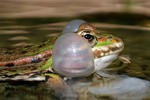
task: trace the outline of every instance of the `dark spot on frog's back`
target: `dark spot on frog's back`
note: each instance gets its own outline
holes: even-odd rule
[[[10,67],[14,66],[14,63],[10,63],[6,64],[6,66]]]
[[[38,48],[41,48],[42,46],[43,45],[39,45]]]
[[[36,58],[32,58],[31,63],[37,63],[41,61],[41,59]]]
[[[23,54],[27,53],[27,51],[22,51],[22,55]]]

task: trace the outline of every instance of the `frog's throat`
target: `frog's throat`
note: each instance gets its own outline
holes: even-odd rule
[[[124,48],[124,45],[122,41],[120,40],[116,42],[114,43],[115,42],[110,43],[112,42],[108,43],[104,42],[106,43],[100,43],[101,45],[93,47],[92,50],[95,58],[100,58],[106,56],[115,54],[119,54]]]

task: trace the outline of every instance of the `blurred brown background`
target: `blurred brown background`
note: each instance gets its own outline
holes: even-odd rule
[[[8,18],[16,17],[14,18],[23,17],[57,17],[69,17],[82,15],[84,14],[99,13],[121,12],[132,12],[145,15],[150,16],[150,9],[149,11],[150,5],[150,0],[73,0],[75,1],[71,0],[1,0],[0,3],[0,8],[1,6],[0,13],[0,17],[10,17]]]

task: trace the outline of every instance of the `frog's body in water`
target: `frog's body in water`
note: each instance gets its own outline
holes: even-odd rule
[[[36,81],[44,81],[45,79],[45,74],[50,71],[51,71],[52,61],[52,50],[53,44],[56,38],[55,39],[47,41],[39,45],[23,48],[23,50],[11,50],[13,51],[2,50],[0,58],[0,80],[17,80]],[[87,40],[91,46],[92,51],[94,55],[95,70],[99,70],[105,67],[106,67],[114,61],[122,50],[123,50],[124,46],[122,40],[118,38],[108,34],[97,34],[96,30],[90,25],[86,23],[82,23],[76,33]]]

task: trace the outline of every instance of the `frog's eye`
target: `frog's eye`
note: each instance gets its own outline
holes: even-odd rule
[[[78,34],[87,40],[88,40],[89,43],[91,47],[94,47],[97,43],[97,39],[94,32],[90,30],[83,30],[81,31],[80,31],[76,34]]]
[[[94,36],[92,35],[90,30],[83,30],[85,31],[81,31],[83,32],[81,33],[84,38],[90,41],[92,41],[94,38]]]
[[[97,38],[94,36],[89,34],[85,34],[83,37],[88,40],[89,43],[91,47],[94,47],[97,43]]]
[[[84,38],[89,40],[90,41],[94,39],[94,36],[90,35],[91,34],[87,34],[83,36],[85,37]]]

